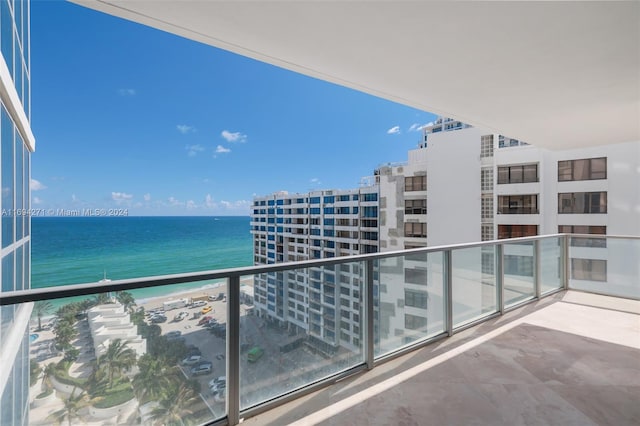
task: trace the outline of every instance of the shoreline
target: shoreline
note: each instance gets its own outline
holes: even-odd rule
[[[224,280],[219,282],[211,283],[204,285],[196,289],[186,289],[173,292],[167,294],[140,298],[136,298],[136,305],[147,308],[151,304],[158,304],[161,308],[164,302],[186,298],[190,298],[207,295],[206,296],[222,293],[227,294],[227,284]],[[249,277],[240,280],[240,287],[246,286],[253,287],[253,278]],[[152,310],[155,307],[151,307]]]

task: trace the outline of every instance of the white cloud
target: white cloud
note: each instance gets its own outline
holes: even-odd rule
[[[192,200],[188,200],[186,204],[186,208],[189,210],[192,210],[197,208],[197,207],[196,203]]]
[[[43,190],[47,188],[46,186],[37,180],[32,178],[30,181],[30,186],[32,191],[34,191]]]
[[[42,201],[39,197],[35,196],[34,198],[33,196],[32,202],[34,205],[38,205],[42,203]]]
[[[78,201],[79,201],[75,194],[72,194],[71,197],[71,201],[74,203]]]
[[[207,194],[205,198],[205,206],[208,208],[215,208],[217,207],[217,203],[215,203],[213,197],[209,194]]]
[[[400,128],[399,126],[395,126],[387,130],[387,134],[399,134],[400,132]]]
[[[228,142],[233,143],[238,142],[243,143],[247,141],[247,135],[243,134],[239,132],[231,132],[227,130],[223,130],[220,135]]]
[[[321,183],[321,181],[317,178],[312,178],[311,180],[310,178],[310,183],[316,185],[322,184]]]
[[[136,95],[136,90],[131,88],[122,88],[117,91],[120,96],[132,96]]]
[[[118,204],[125,202],[130,202],[133,197],[133,195],[119,192],[112,192],[111,194],[112,200],[116,202]]]
[[[218,145],[215,152],[218,153],[227,153],[231,152],[231,150],[222,146],[223,145]]]
[[[201,145],[197,144],[195,145],[186,145],[185,148],[188,152],[188,156],[192,157],[197,155],[198,152],[202,152],[206,149]]]
[[[151,199],[151,194],[149,193],[145,194],[144,193],[143,199],[144,197],[144,201],[149,202]]]
[[[176,127],[179,132],[183,134],[187,134],[196,131],[195,127],[184,124],[180,124],[176,126]]]
[[[186,203],[180,201],[174,197],[173,196],[168,198],[168,201],[171,206],[182,206]]]
[[[408,129],[409,132],[413,131],[417,132],[421,131],[426,127],[433,125],[433,123],[428,123],[420,125],[421,124],[415,123]]]

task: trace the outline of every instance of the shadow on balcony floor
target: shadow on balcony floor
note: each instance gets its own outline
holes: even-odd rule
[[[353,377],[245,421],[249,425],[273,424],[376,425],[543,425],[547,424],[580,425],[640,425],[640,319],[637,302],[581,293],[569,292],[557,294],[521,308],[416,351],[382,364],[373,370]],[[621,308],[616,310],[617,299]]]

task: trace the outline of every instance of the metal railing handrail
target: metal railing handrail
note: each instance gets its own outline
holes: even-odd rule
[[[304,268],[330,266],[361,261],[376,260],[407,255],[413,255],[423,253],[442,252],[462,249],[537,241],[544,239],[563,237],[629,239],[640,239],[640,236],[631,236],[584,234],[551,234],[547,235],[445,245],[357,255],[289,262],[266,265],[251,266],[185,273],[114,280],[107,283],[84,283],[7,292],[0,292],[0,306],[54,299],[121,291],[126,291],[144,288],[177,284],[224,279]]]

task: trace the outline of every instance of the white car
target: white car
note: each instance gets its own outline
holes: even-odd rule
[[[181,321],[184,319],[188,318],[189,314],[188,312],[184,311],[181,312],[174,317],[175,321]]]
[[[197,301],[193,303],[191,307],[194,308],[202,307],[207,305],[207,302],[203,301]]]
[[[221,376],[211,380],[209,383],[209,388],[216,387],[221,383],[225,383],[226,385],[226,376]]]
[[[182,365],[194,365],[200,363],[201,359],[202,361],[202,356],[200,355],[192,355],[182,360]]]

